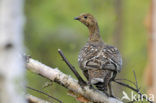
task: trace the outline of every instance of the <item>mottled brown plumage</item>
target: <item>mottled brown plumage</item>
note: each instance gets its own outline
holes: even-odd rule
[[[115,78],[116,74],[115,76],[116,73],[121,71],[122,63],[122,59],[118,50],[118,49],[112,46],[106,45],[103,41],[100,36],[99,29],[96,19],[90,14],[86,13],[87,14],[82,14],[74,19],[81,21],[80,22],[82,23],[88,27],[89,31],[89,38],[87,42],[83,48],[81,50],[79,54],[78,60],[80,68],[82,69],[83,73],[89,82],[89,84],[94,84],[98,89],[102,91],[107,92],[107,87],[111,79]]]

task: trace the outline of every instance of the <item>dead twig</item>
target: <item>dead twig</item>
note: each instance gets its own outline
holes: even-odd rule
[[[64,103],[62,101],[46,93],[41,91],[28,86],[25,87],[27,88],[34,91],[38,92],[47,96],[51,98],[60,103]]]
[[[135,87],[135,83],[127,79],[118,79],[120,78],[114,80],[119,81],[126,81],[134,85]]]
[[[71,64],[70,63],[66,58],[63,53],[60,49],[58,49],[58,53],[59,53],[63,60],[67,65],[70,69],[75,75],[77,78],[80,85],[83,86],[87,84],[82,78],[77,71],[73,65]]]
[[[26,94],[26,98],[28,102],[29,103],[52,103],[54,102],[50,102],[39,98],[29,94]]]

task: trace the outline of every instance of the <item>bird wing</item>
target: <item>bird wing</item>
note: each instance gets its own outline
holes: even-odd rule
[[[80,66],[85,69],[83,70],[92,69],[101,69],[112,70],[120,72],[121,70],[122,63],[122,59],[120,54],[117,48],[114,48],[116,47],[106,45],[102,47],[98,47],[93,45],[90,46],[90,44],[87,48],[86,46],[83,51],[85,53],[81,53],[84,54],[80,56],[84,56],[83,60],[79,62],[83,65]]]
[[[106,57],[109,62],[115,65],[117,71],[120,72],[122,67],[122,58],[118,49],[115,47],[107,45],[107,47],[106,45],[103,49],[103,53],[105,57]],[[106,65],[105,68],[107,67]]]

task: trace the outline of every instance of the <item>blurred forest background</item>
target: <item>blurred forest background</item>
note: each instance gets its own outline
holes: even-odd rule
[[[150,0],[26,0],[25,11],[26,18],[25,33],[25,38],[26,52],[31,55],[31,57],[40,61],[45,64],[55,68],[56,66],[63,72],[70,75],[75,78],[73,74],[63,61],[61,59],[57,51],[59,47],[64,53],[71,63],[75,66],[79,73],[84,77],[81,72],[78,66],[77,60],[79,51],[88,39],[88,30],[84,25],[79,22],[73,20],[73,18],[83,13],[90,13],[94,15],[97,20],[99,24],[100,29],[100,33],[104,41],[109,44],[116,46],[120,51],[122,55],[123,59],[123,67],[122,71],[117,78],[126,78],[130,80],[134,81],[133,70],[136,72],[139,85],[146,92],[147,90],[144,81],[144,70],[147,64],[147,43],[148,39],[147,35],[148,33],[144,23],[146,17],[148,13],[150,4]],[[65,103],[76,103],[77,101],[72,97],[68,95],[66,89],[54,83],[50,87],[42,88],[43,86],[48,80],[42,77],[27,71],[28,85],[34,88],[39,89],[61,100]],[[52,101],[50,98],[39,93],[27,90],[32,94],[41,98]],[[122,93],[121,90],[125,88],[121,88],[117,96],[121,97]],[[116,86],[114,88],[116,91]]]

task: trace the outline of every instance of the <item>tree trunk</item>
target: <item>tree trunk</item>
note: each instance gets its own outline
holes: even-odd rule
[[[23,34],[22,36],[23,30],[23,0],[0,0],[0,103],[26,103],[26,101],[24,98],[24,74],[25,71],[24,66],[23,58],[21,57],[21,53],[23,53],[23,47],[22,49],[23,44],[22,40],[23,38]]]
[[[153,65],[154,63],[153,67],[154,65],[153,70],[154,68],[153,73],[153,83],[154,81],[153,85],[154,93],[156,97],[156,0],[153,0],[153,4],[152,2],[153,6],[153,10],[152,13],[153,11],[152,15],[153,13],[152,18],[152,31],[153,45],[153,55],[154,53],[153,58]],[[156,100],[156,99],[155,98],[155,100]]]
[[[149,10],[144,22],[145,26],[146,27],[148,32],[147,35],[148,40],[147,43],[147,55],[148,57],[147,62],[148,62],[144,72],[143,78],[145,82],[145,84],[148,88],[147,87],[148,92],[147,90],[148,93],[153,93],[153,76],[152,74],[154,62],[153,61],[153,54],[154,56],[153,47],[153,43],[154,45],[152,34],[152,7],[153,9],[152,5],[153,7],[152,2],[152,0],[149,1],[151,2],[150,5]]]

